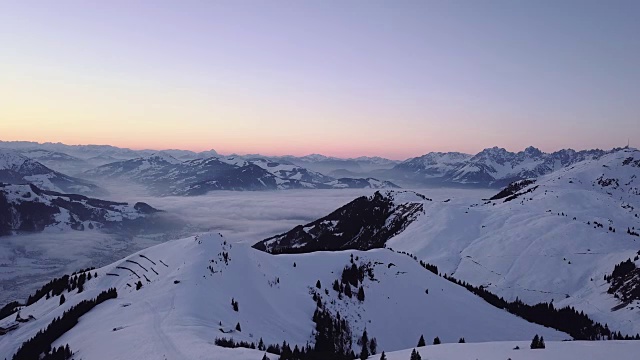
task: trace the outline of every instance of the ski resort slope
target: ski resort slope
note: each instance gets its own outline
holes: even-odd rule
[[[640,238],[626,233],[628,228],[640,229],[640,169],[634,161],[640,161],[640,150],[626,149],[602,157],[597,160],[587,160],[543,177],[520,191],[521,195],[510,201],[501,198],[490,202],[480,199],[471,204],[467,199],[447,199],[435,196],[432,202],[424,201],[424,214],[408,226],[404,231],[387,242],[387,247],[414,254],[420,259],[438,266],[439,270],[476,285],[485,285],[491,291],[512,300],[518,297],[529,304],[553,301],[556,307],[571,305],[584,312],[594,319],[624,333],[634,334],[640,331],[640,316],[634,303],[620,310],[612,311],[620,302],[607,292],[609,285],[603,278],[605,274],[610,274],[617,263],[634,257],[640,248]],[[423,195],[430,196],[427,190]]]
[[[465,359],[488,360],[503,359],[526,360],[583,360],[587,359],[598,360],[608,359],[625,360],[636,360],[640,351],[640,341],[573,341],[571,342],[546,342],[546,349],[529,349],[530,342],[497,342],[466,344],[445,344],[416,348],[422,359],[435,360],[458,360]],[[409,360],[413,349],[385,353],[388,360]],[[374,355],[368,359],[375,360],[379,359],[381,355]],[[517,345],[520,349],[516,350]]]
[[[313,290],[320,295],[327,309],[346,318],[351,326],[354,350],[359,351],[356,341],[366,327],[369,336],[377,338],[379,351],[394,351],[414,346],[422,334],[429,340],[437,336],[445,343],[456,342],[462,336],[469,342],[516,340],[527,341],[538,333],[548,340],[569,339],[568,335],[531,323],[490,305],[464,289],[427,271],[410,257],[383,249],[368,251],[323,252],[295,255],[272,255],[252,249],[247,245],[229,242],[218,234],[206,234],[156,245],[96,271],[99,276],[87,282],[82,293],[65,291],[66,302],[59,306],[59,297],[43,298],[20,311],[21,318],[36,317],[33,321],[19,324],[18,328],[0,337],[0,354],[13,354],[20,344],[32,336],[68,308],[84,299],[94,298],[102,291],[112,287],[117,289],[119,298],[106,301],[81,317],[77,325],[55,342],[54,346],[69,344],[79,358],[96,360],[107,359],[170,359],[261,358],[261,353],[256,351],[223,349],[214,345],[214,338],[223,337],[257,343],[261,337],[267,345],[286,342],[300,346],[313,342],[312,332],[314,325],[312,318],[316,305],[312,298]],[[370,262],[373,267],[374,281],[367,278],[363,281],[365,300],[360,303],[355,297],[339,299],[330,284],[341,276],[342,269],[350,263],[352,253],[357,264]],[[14,314],[0,321],[0,327],[6,328],[16,323]],[[239,303],[239,311],[234,311],[231,305],[232,297]],[[135,290],[139,280],[143,288]],[[241,331],[234,329],[239,322]],[[320,279],[321,289],[315,287]]]

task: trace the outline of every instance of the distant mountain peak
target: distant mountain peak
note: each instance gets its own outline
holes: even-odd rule
[[[154,161],[160,161],[172,164],[177,164],[182,162],[166,152],[160,151],[152,154],[148,156],[144,157],[144,159]]]

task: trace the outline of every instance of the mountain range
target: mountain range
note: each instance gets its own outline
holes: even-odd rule
[[[310,189],[365,188],[396,188],[396,184],[371,178],[361,179],[355,178],[334,178],[288,163],[280,163],[261,158],[227,157],[218,157],[181,161],[164,152],[159,152],[150,156],[121,161],[104,165],[85,172],[86,176],[96,179],[116,179],[133,181],[146,186],[155,195],[201,195],[214,190],[265,190]]]
[[[502,148],[494,147],[486,149],[474,155],[452,152],[446,153],[434,152],[418,157],[406,160],[387,172],[389,178],[425,185],[468,185],[486,187],[500,187],[505,186],[514,181],[529,178],[536,178],[583,161],[596,159],[610,152],[602,150],[589,150],[577,151],[570,149],[565,149],[550,153],[545,153],[534,147],[528,147],[524,150],[519,152],[510,152]]]
[[[518,152],[511,152],[499,147],[487,148],[474,155],[457,152],[431,152],[424,155],[400,161],[377,157],[338,158],[317,154],[302,156],[266,156],[258,154],[225,156],[219,154],[214,150],[199,152],[184,150],[135,150],[107,145],[67,145],[58,143],[12,142],[0,142],[0,147],[11,148],[60,172],[82,177],[84,172],[99,166],[156,156],[159,152],[181,162],[214,158],[222,159],[227,158],[249,162],[259,159],[273,163],[293,165],[336,179],[347,178],[373,178],[391,182],[406,188],[421,188],[427,186],[438,186],[500,188],[514,181],[542,176],[585,160],[595,159],[620,149],[604,150],[597,149],[576,151],[572,149],[562,149],[548,154],[532,146]],[[231,188],[234,186],[204,184],[200,188]],[[283,186],[289,188],[296,188],[296,183]],[[191,192],[185,188],[183,192]]]

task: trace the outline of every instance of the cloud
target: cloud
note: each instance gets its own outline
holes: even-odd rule
[[[157,208],[164,210],[170,215],[179,217],[188,224],[190,230],[199,232],[210,231],[220,232],[226,237],[233,238],[235,242],[254,243],[267,237],[287,231],[300,224],[304,224],[326,215],[341,206],[360,196],[373,194],[375,190],[368,189],[346,190],[301,190],[248,192],[216,191],[203,196],[193,197],[166,197],[162,198],[150,197],[139,199]]]

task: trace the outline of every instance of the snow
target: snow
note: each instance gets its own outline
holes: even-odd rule
[[[553,301],[556,307],[571,305],[584,312],[594,319],[624,333],[635,334],[640,332],[640,314],[635,310],[640,304],[631,304],[618,311],[610,310],[620,303],[607,292],[608,285],[603,279],[604,274],[610,274],[615,264],[634,256],[639,248],[639,238],[626,234],[627,227],[640,228],[640,197],[637,192],[640,168],[621,163],[628,158],[640,159],[640,151],[629,149],[609,154],[596,160],[588,160],[545,176],[521,191],[534,190],[509,202],[459,199],[444,202],[448,198],[424,190],[419,192],[434,199],[433,202],[397,197],[396,202],[423,202],[424,213],[404,231],[389,241],[386,246],[415,254],[424,261],[437,265],[441,271],[476,285],[485,285],[491,291],[512,300],[518,297],[528,303]],[[618,180],[619,186],[601,186],[596,180],[602,177]],[[594,228],[594,220],[604,224],[604,228]],[[616,232],[608,231],[609,226],[615,227]]]
[[[383,249],[366,252],[353,251],[273,256],[225,239],[217,234],[207,234],[169,242],[144,250],[97,270],[98,278],[87,282],[83,293],[65,293],[66,303],[57,307],[59,298],[43,299],[21,310],[21,317],[32,315],[38,320],[21,325],[18,329],[0,337],[0,354],[12,354],[19,344],[80,300],[94,297],[101,291],[110,287],[117,287],[119,296],[100,305],[81,318],[79,324],[57,341],[55,345],[68,343],[79,357],[89,359],[206,359],[221,350],[211,343],[215,337],[232,337],[236,340],[257,341],[261,336],[266,344],[285,341],[302,346],[312,339],[313,324],[311,320],[315,306],[310,293],[318,279],[325,289],[338,277],[352,254],[362,262],[376,263],[374,274],[376,281],[364,280],[366,299],[362,304],[355,299],[338,300],[336,292],[330,289],[328,296],[319,290],[332,312],[338,311],[349,320],[355,338],[366,328],[370,336],[377,337],[380,350],[393,351],[411,347],[423,333],[427,337],[439,336],[445,342],[455,342],[461,336],[469,341],[527,340],[537,333],[549,340],[567,339],[568,335],[530,323],[491,306],[466,290],[427,271],[409,257]],[[133,286],[138,277],[116,266],[128,266],[142,278],[143,287],[137,292]],[[222,333],[220,329],[230,331],[239,321],[242,332]],[[230,304],[232,297],[239,301],[239,312],[233,311]],[[14,315],[0,321],[0,327],[13,322]],[[229,252],[230,261],[227,266],[221,256],[221,252]],[[141,266],[125,260],[137,261]],[[120,276],[107,276],[109,272]]]
[[[456,360],[465,359],[488,360],[502,359],[527,360],[573,360],[598,359],[636,360],[640,351],[640,341],[597,341],[593,342],[581,341],[560,342],[550,341],[545,341],[546,349],[529,349],[530,342],[522,342],[495,342],[479,343],[427,345],[426,347],[415,348],[420,354],[422,359],[429,360]],[[388,360],[409,360],[413,348],[401,351],[389,352],[385,354]],[[379,359],[381,355],[373,355],[369,359]],[[513,349],[517,346],[518,350]]]
[[[19,171],[20,168],[24,163],[30,161],[27,157],[22,155],[16,151],[8,149],[0,149],[0,170],[3,169],[11,170],[15,171]]]

